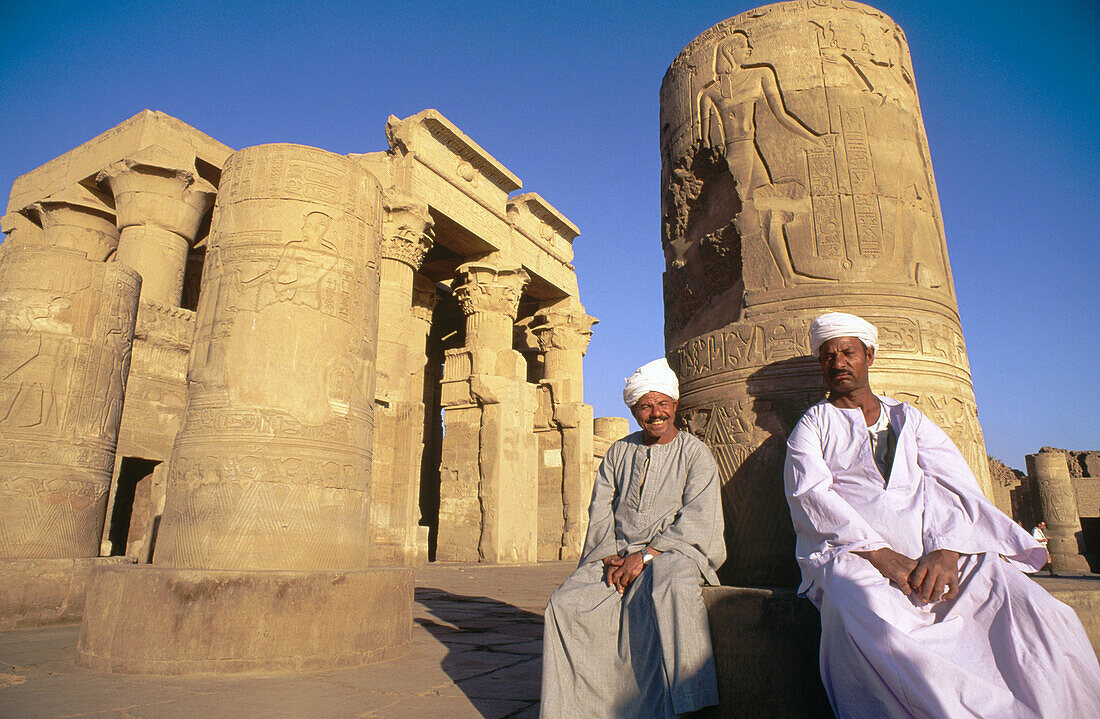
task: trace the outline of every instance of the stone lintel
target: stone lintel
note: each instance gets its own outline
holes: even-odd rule
[[[158,145],[175,154],[192,158],[211,168],[214,175],[220,175],[220,169],[233,150],[185,123],[162,112],[145,110],[64,154],[17,178],[13,184],[7,207],[8,212],[16,211],[69,186],[79,183],[91,184],[98,173],[107,166],[151,145]]]
[[[572,242],[580,233],[579,229],[555,208],[535,192],[528,192],[512,197],[508,202],[508,215],[514,228],[525,236],[534,244],[563,263],[571,263],[573,256]]]
[[[571,264],[572,249],[565,237],[577,228],[535,193],[519,194],[520,206],[507,198],[510,193],[521,188],[520,180],[434,109],[426,110],[403,120],[392,117],[387,125],[387,135],[394,161],[388,162],[374,154],[356,155],[355,159],[377,175],[383,184],[400,188],[427,202],[437,220],[437,242],[463,257],[497,251],[506,262],[523,266],[532,276],[529,295],[549,301],[578,293],[576,276]],[[550,240],[541,236],[548,231]]]
[[[185,674],[302,671],[361,665],[402,656],[411,644],[413,577],[412,569],[381,568],[346,571],[229,571],[172,569],[149,565],[96,567],[89,578],[85,612],[77,648],[77,663],[93,670],[131,674],[181,675]]]
[[[393,116],[389,118],[386,129],[391,151],[402,154],[414,153],[423,161],[427,159],[442,159],[449,155],[454,161],[439,166],[444,176],[451,178],[454,184],[471,183],[480,175],[506,196],[514,191],[522,188],[522,181],[436,109],[427,109],[401,120]]]

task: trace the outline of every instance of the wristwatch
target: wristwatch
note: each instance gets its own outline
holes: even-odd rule
[[[654,556],[650,551],[647,546],[642,553],[642,563],[644,567],[646,565],[653,560]]]

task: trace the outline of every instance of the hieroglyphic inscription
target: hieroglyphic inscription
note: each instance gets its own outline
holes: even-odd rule
[[[879,208],[878,191],[869,143],[866,117],[861,107],[841,107],[842,133],[855,217],[855,226],[860,256],[876,259],[883,253],[881,212]]]
[[[837,189],[833,149],[820,149],[806,150],[807,158],[816,255],[821,258],[838,259],[843,257],[843,229],[840,202]]]

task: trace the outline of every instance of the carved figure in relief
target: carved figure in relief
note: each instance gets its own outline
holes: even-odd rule
[[[725,158],[730,171],[736,182],[742,203],[751,203],[760,214],[769,247],[785,284],[794,280],[794,273],[784,237],[784,225],[793,218],[793,213],[807,211],[808,203],[805,187],[795,183],[775,184],[759,148],[756,136],[756,101],[764,97],[767,106],[781,126],[815,146],[828,147],[835,145],[835,136],[815,134],[787,110],[775,71],[770,65],[748,65],[752,47],[746,32],[736,31],[715,48],[714,79],[699,93],[698,106],[703,145],[717,148]]]
[[[323,212],[309,212],[304,219],[301,232],[303,239],[290,242],[286,245],[272,274],[275,292],[278,298],[304,305],[319,311],[322,305],[322,292],[324,280],[335,267],[339,259],[337,247],[325,237],[332,224],[332,218]]]
[[[872,393],[868,377],[878,346],[878,330],[859,316],[831,312],[815,319],[810,328],[811,352],[817,355],[829,395],[802,415],[788,442],[783,480],[796,533],[802,592],[820,609],[822,627],[820,661],[823,682],[837,717],[942,716],[1100,716],[1100,665],[1077,615],[1022,573],[1041,569],[1047,559],[1046,549],[984,496],[966,460],[942,430],[912,405]]]
[[[699,439],[674,427],[679,393],[678,379],[663,358],[640,367],[627,381],[623,396],[642,430],[611,444],[597,474],[583,554],[577,570],[554,592],[546,607],[541,717],[615,716],[621,718],[678,716],[719,702],[708,625],[698,586],[719,583],[715,572],[725,559],[719,478],[713,455]]]

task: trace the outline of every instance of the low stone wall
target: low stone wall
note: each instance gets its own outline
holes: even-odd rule
[[[80,622],[84,611],[86,585],[93,566],[128,564],[132,561],[124,557],[88,557],[82,558],[38,559],[0,559],[0,631]]]

